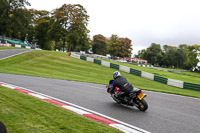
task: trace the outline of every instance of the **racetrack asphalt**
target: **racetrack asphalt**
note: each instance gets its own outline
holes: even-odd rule
[[[119,120],[124,122],[154,133],[199,133],[200,131],[199,122],[200,124],[200,99],[161,93],[156,92],[144,91],[148,96],[146,100],[149,105],[147,112],[142,112],[135,108],[128,107],[120,105],[114,102],[110,95],[106,91],[105,85],[96,84],[80,82],[62,80],[45,78],[28,76],[7,74],[0,73],[0,81],[15,85],[22,87],[60,99],[83,107],[97,112]]]
[[[31,49],[11,49],[7,50],[0,50],[0,60],[6,58],[20,54],[25,52],[32,51]]]
[[[26,88],[69,102],[100,113],[119,120],[124,122],[138,127],[153,133],[200,133],[200,125],[199,127],[200,119],[200,99],[161,93],[148,91],[144,91],[148,96],[145,98],[149,106],[148,110],[146,112],[142,112],[135,108],[128,107],[120,105],[114,102],[110,95],[106,91],[105,85],[96,84],[80,82],[62,80],[46,78],[28,76],[8,74],[0,73],[0,81]],[[12,52],[5,51],[9,55],[2,54],[4,50],[0,50],[0,58],[4,58],[8,56],[12,55],[13,51],[20,51],[16,50],[11,50]]]

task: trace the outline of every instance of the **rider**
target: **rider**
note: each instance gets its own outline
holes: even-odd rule
[[[123,97],[130,94],[130,92],[134,91],[133,90],[133,88],[132,84],[129,83],[125,77],[121,76],[120,72],[116,71],[113,73],[113,80],[114,78],[113,86],[110,91],[111,92],[113,92],[115,88],[115,87],[119,87],[120,89],[123,93],[118,95],[117,96],[116,98],[120,100],[122,103],[126,102]]]

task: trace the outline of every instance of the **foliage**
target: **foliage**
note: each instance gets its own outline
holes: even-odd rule
[[[119,37],[116,35],[112,35],[109,40],[108,43],[107,47],[108,51],[108,53],[112,55],[113,57],[118,55],[120,48],[119,44],[118,46],[119,42]]]
[[[120,57],[131,57],[132,52],[131,54],[132,49],[131,40],[127,38],[119,38],[120,44],[121,45],[120,49],[121,47],[120,54],[119,53]]]
[[[184,51],[183,49],[179,49],[179,48],[166,45],[163,46],[164,49],[163,54],[162,65],[164,65],[168,67],[171,66],[176,66],[176,68],[179,68],[179,66],[183,66],[183,62],[184,62],[186,57],[184,55]]]
[[[104,36],[100,34],[98,35],[93,36],[92,45],[92,50],[94,54],[106,55],[107,53],[107,46],[106,48],[107,44],[107,40],[105,36],[104,38]]]
[[[154,65],[160,64],[162,60],[162,56],[163,54],[161,49],[160,44],[158,44],[152,43],[150,47],[145,50],[139,51],[137,56],[136,57],[136,58],[140,58],[148,60],[148,62]]]
[[[90,40],[88,34],[89,31],[86,28],[86,27],[77,23],[75,23],[71,25],[69,29],[69,33],[67,37],[67,40],[69,44],[69,51],[88,51],[90,48]]]
[[[35,20],[34,26],[35,24],[35,38],[37,43],[40,47],[42,49],[49,50],[53,49],[52,48],[50,44],[50,41],[48,32],[50,24],[50,20],[49,13],[48,11],[37,11],[36,9],[34,16],[35,14],[34,18],[35,16],[34,20],[35,18],[34,22]]]
[[[82,50],[87,52],[90,47],[89,31],[87,28],[89,17],[85,8],[78,4],[65,4],[59,8],[54,10],[50,14],[50,12],[44,10],[26,9],[25,6],[31,4],[25,0],[15,1],[17,0],[0,0],[0,35],[7,36],[7,37],[20,39],[23,41],[27,41],[32,44],[37,44],[41,48],[45,50],[60,49],[65,50],[68,45],[68,50],[78,51]],[[61,49],[60,44],[63,44]]]
[[[200,51],[200,45],[191,45],[193,46],[188,46],[187,48],[186,57],[187,57],[185,62],[184,65],[185,68],[188,69],[193,70],[191,69],[196,70],[196,66],[199,61],[197,58],[198,54],[199,53],[196,53]]]
[[[71,50],[75,51],[86,50],[86,51],[90,48],[89,45],[89,39],[88,35],[89,31],[86,26],[87,26],[89,17],[86,10],[85,11],[84,7],[79,4],[74,4],[76,5],[67,4],[69,5],[64,4],[63,6],[55,10],[53,14],[55,16],[53,16],[55,23],[59,24],[62,26],[58,28],[61,29],[62,33],[61,36],[57,37],[56,40],[62,39],[63,43],[63,48],[64,50],[65,41],[67,41],[69,45],[68,47],[68,51],[72,51]]]
[[[30,3],[26,0],[22,0],[18,1],[14,0],[0,0],[0,35],[16,38],[20,39],[25,40],[25,37],[27,32],[28,22],[28,18],[27,14],[24,9],[26,5],[30,5]]]
[[[112,35],[108,42],[107,49],[109,54],[110,54],[114,57],[131,57],[131,53],[132,49],[131,40],[127,38],[120,38],[116,35]]]
[[[152,43],[152,45],[148,48],[146,50],[144,49],[138,52],[138,55],[134,56],[137,58],[142,58],[148,60],[149,63],[154,64],[158,64],[159,66],[163,66],[172,67],[181,68],[189,70],[198,70],[198,68],[196,68],[197,64],[200,61],[197,59],[198,53],[200,50],[200,45],[194,45],[190,46],[185,44],[180,44],[179,47],[175,47],[166,45],[163,46],[163,51],[160,47],[160,44],[156,44]]]

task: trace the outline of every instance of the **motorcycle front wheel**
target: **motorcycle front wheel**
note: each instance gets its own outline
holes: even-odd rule
[[[148,109],[148,105],[146,101],[143,99],[140,101],[141,100],[137,100],[137,104],[138,104],[137,108],[141,111],[146,111]]]

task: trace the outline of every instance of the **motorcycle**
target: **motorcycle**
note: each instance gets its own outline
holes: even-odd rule
[[[121,100],[117,99],[117,95],[122,93],[124,92],[120,91],[120,88],[116,87],[114,90],[114,92],[110,92],[111,87],[112,88],[114,80],[110,80],[109,83],[110,84],[106,86],[108,94],[109,92],[111,96],[117,103],[126,105],[131,106],[135,106],[141,111],[146,111],[148,109],[148,105],[144,98],[148,95],[144,94],[142,90],[135,88],[134,87],[132,92],[129,92],[131,93],[127,96],[124,96],[124,100],[122,104]]]

